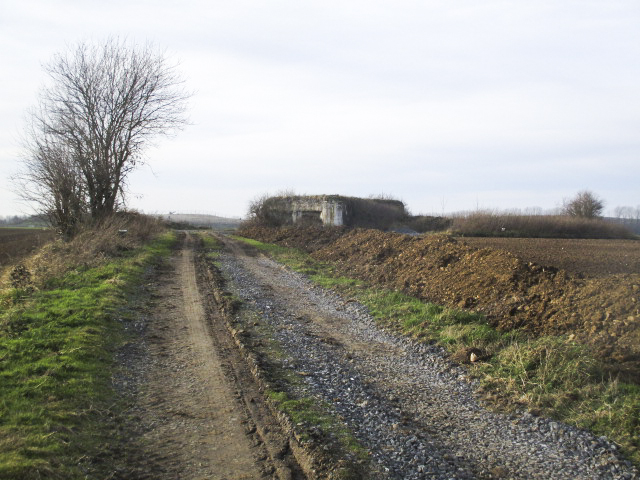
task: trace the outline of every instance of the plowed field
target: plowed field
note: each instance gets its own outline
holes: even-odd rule
[[[0,228],[0,268],[16,262],[25,256],[31,253],[44,244],[50,241],[55,237],[55,233],[51,230],[24,228]]]
[[[458,239],[473,247],[502,249],[510,252],[525,261],[544,265],[553,266],[573,273],[596,277],[603,277],[613,274],[627,274],[640,273],[640,241],[628,240],[557,239],[536,238],[489,238],[472,237]]]

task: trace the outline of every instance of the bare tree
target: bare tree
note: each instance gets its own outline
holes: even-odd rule
[[[82,174],[73,158],[73,153],[64,142],[60,142],[55,136],[44,134],[40,128],[32,126],[26,138],[26,154],[23,161],[23,171],[14,180],[19,187],[19,194],[25,199],[37,206],[39,212],[47,217],[52,225],[56,226],[65,236],[70,236],[75,232],[77,227],[86,216],[86,198]]]
[[[161,53],[157,53],[150,45],[135,47],[117,39],[110,39],[101,45],[81,44],[65,53],[57,55],[45,68],[51,80],[51,85],[42,91],[38,108],[31,112],[31,128],[27,131],[28,158],[21,178],[36,184],[29,188],[31,192],[40,190],[46,192],[47,210],[56,210],[58,198],[71,201],[71,192],[82,207],[70,209],[88,214],[89,218],[100,219],[116,211],[125,201],[125,190],[129,173],[141,163],[144,150],[155,137],[170,135],[185,125],[186,102],[189,96],[183,88],[183,81]],[[59,175],[46,178],[42,173],[53,168]],[[63,179],[71,184],[62,186]],[[27,200],[33,200],[33,195],[29,194]]]
[[[585,190],[578,193],[573,199],[567,200],[565,199],[563,207],[563,213],[567,215],[585,218],[596,218],[601,216],[604,206],[604,201],[599,198],[590,191]]]
[[[635,211],[634,207],[626,206],[619,206],[614,209],[614,216],[625,223],[634,219]]]

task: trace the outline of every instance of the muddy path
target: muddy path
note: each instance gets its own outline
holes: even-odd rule
[[[303,377],[304,385],[295,388],[329,407],[370,453],[369,478],[419,479],[426,478],[486,479],[497,478],[547,479],[638,478],[638,472],[616,452],[616,448],[603,437],[599,438],[570,426],[523,412],[509,415],[488,410],[477,397],[474,383],[462,368],[450,362],[441,349],[395,336],[378,328],[362,306],[313,285],[306,278],[287,269],[247,246],[227,237],[219,237],[226,249],[217,262],[227,282],[227,288],[255,313],[256,320],[243,326],[259,345],[262,325],[269,331],[270,340],[276,340],[283,352],[277,368],[291,370]]]
[[[137,383],[134,404],[128,413],[136,423],[137,436],[127,466],[120,472],[116,472],[112,478],[177,479],[306,479],[289,450],[289,439],[265,404],[248,368],[229,334],[204,278],[199,272],[194,249],[196,241],[190,233],[182,234],[180,246],[166,264],[157,270],[149,283],[151,302],[147,307],[139,348],[133,359],[135,373],[132,381]]]

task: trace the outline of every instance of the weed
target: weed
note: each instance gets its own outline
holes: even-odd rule
[[[196,234],[201,243],[201,248],[207,258],[213,261],[215,261],[219,258],[220,254],[220,249],[222,248],[222,244],[217,238],[210,234],[203,232],[197,232]]]
[[[330,435],[338,438],[342,446],[362,460],[367,459],[367,451],[364,449],[344,426],[337,423],[334,417],[326,413],[329,409],[329,405],[319,404],[317,399],[309,397],[293,398],[288,394],[282,391],[267,390],[267,395],[276,405],[281,411],[285,412],[296,425],[311,427],[316,431],[322,432],[325,435]],[[310,439],[308,431],[301,435],[302,441],[307,441]]]

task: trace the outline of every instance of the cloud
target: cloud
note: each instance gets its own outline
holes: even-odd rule
[[[0,77],[0,163],[3,173],[14,169],[17,150],[11,136],[19,132],[24,110],[35,102],[38,86],[45,81],[40,64],[76,41],[120,34],[136,42],[152,41],[167,51],[187,79],[187,87],[195,91],[190,116],[193,124],[173,139],[163,140],[146,155],[152,170],[142,169],[131,177],[132,205],[149,211],[207,209],[241,215],[254,194],[288,187],[311,193],[337,192],[346,194],[393,193],[408,200],[413,210],[441,209],[444,197],[448,210],[469,209],[480,202],[487,207],[503,208],[532,206],[553,207],[559,195],[570,196],[576,189],[591,188],[612,204],[640,204],[633,178],[638,178],[640,75],[640,9],[635,1],[600,2],[412,1],[295,2],[215,1],[128,1],[100,2],[9,0],[0,19],[0,37],[4,46],[0,60],[11,74]],[[3,180],[0,186],[0,215],[12,213],[16,208]]]

